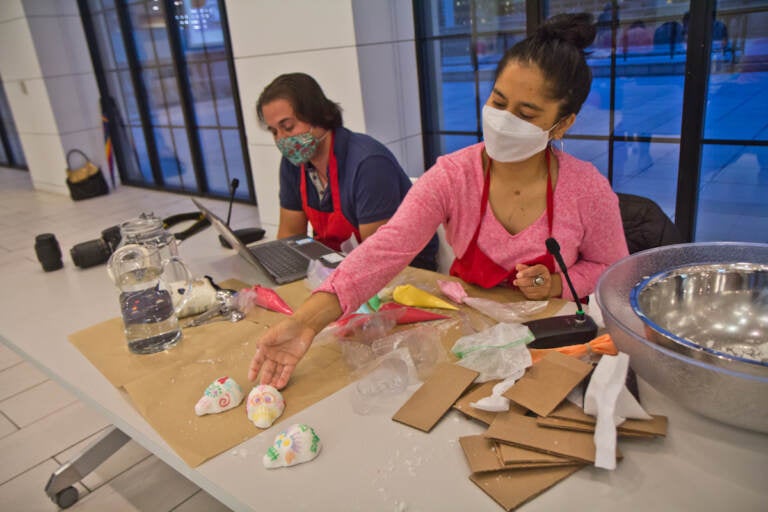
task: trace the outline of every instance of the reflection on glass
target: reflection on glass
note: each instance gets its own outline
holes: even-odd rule
[[[768,222],[768,146],[726,146],[705,144],[702,151],[703,164],[700,183],[695,237],[697,241],[748,241],[767,242]]]
[[[615,143],[614,148],[613,187],[615,191],[633,194],[653,199],[665,212],[674,221],[678,174],[679,156],[679,145],[675,143],[652,143],[631,141]]]

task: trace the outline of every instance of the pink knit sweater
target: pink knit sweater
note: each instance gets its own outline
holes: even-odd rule
[[[397,275],[427,243],[442,222],[445,228],[446,238],[457,257],[465,252],[480,221],[480,207],[483,185],[482,142],[441,157],[432,168],[416,181],[393,217],[347,257],[317,291],[336,293],[345,314],[353,312]],[[577,293],[581,298],[593,292],[600,274],[611,264],[628,254],[617,199],[608,182],[591,164],[556,150],[559,171],[554,193],[553,237],[559,242],[562,255]],[[486,212],[478,239],[479,248],[495,262],[506,269],[513,269],[517,263],[531,260],[546,252],[545,241],[549,236],[546,212],[534,223],[519,233],[512,235],[502,226],[489,207]],[[573,300],[567,285],[563,279],[564,298]]]

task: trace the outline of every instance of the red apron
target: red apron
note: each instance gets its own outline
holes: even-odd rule
[[[471,242],[462,257],[455,259],[450,269],[450,274],[460,278],[466,282],[478,285],[484,288],[490,288],[503,283],[511,287],[517,273],[516,269],[507,270],[500,266],[483,253],[476,243],[487,207],[489,191],[491,158],[489,158],[485,173],[480,216],[480,220]],[[553,192],[550,171],[550,152],[546,151],[547,175],[547,190],[546,195],[549,235],[552,236],[553,213]],[[555,261],[553,255],[546,251],[542,255],[530,261],[523,263],[530,266],[538,264],[544,264],[551,274],[555,272]]]
[[[333,212],[325,212],[309,207],[307,199],[305,164],[301,165],[300,189],[302,201],[302,208],[312,227],[316,239],[334,250],[339,251],[341,243],[349,239],[353,233],[357,240],[361,241],[359,230],[347,220],[342,211],[338,178],[338,164],[333,150],[334,140],[334,135],[331,131],[330,149],[328,167],[329,174],[328,181],[332,198]]]

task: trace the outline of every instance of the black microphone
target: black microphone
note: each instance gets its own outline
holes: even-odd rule
[[[554,348],[569,345],[589,342],[596,337],[598,326],[590,316],[584,313],[579,297],[576,293],[561,255],[559,243],[553,238],[548,238],[545,243],[548,252],[553,255],[564,276],[577,305],[577,314],[571,315],[557,316],[524,322],[524,325],[528,326],[535,338],[528,346],[532,348]]]
[[[568,271],[560,252],[560,246],[556,239],[550,237],[545,242],[548,252],[552,254],[562,272],[562,274],[565,278],[573,297],[574,297],[577,307],[577,316],[583,319],[584,315],[581,302],[569,277]]]
[[[246,228],[235,230],[233,230],[234,235],[244,244],[248,244],[259,240],[263,238],[265,234],[265,229],[256,227],[258,228]],[[239,181],[237,178],[233,178],[231,182],[231,188],[226,225],[229,226],[231,217],[232,208],[236,191],[239,185]],[[226,248],[232,248],[229,242],[221,235],[219,235],[219,240],[221,245]]]
[[[237,178],[233,178],[231,182],[231,193],[230,197],[227,217],[226,222],[227,226],[229,226],[235,193],[239,185],[239,181]]]

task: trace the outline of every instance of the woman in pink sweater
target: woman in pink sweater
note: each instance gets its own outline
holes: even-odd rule
[[[439,158],[434,166],[416,182],[393,217],[348,256],[337,269],[293,315],[265,332],[250,368],[249,377],[253,381],[261,371],[261,383],[284,388],[296,364],[307,351],[316,333],[343,314],[351,313],[393,279],[429,241],[440,224],[444,224],[447,240],[457,256],[450,273],[483,288],[504,285],[518,287],[527,298],[536,300],[562,296],[572,300],[551,255],[546,252],[545,239],[556,238],[578,296],[591,294],[603,269],[628,254],[617,199],[606,179],[590,164],[551,148],[551,140],[560,139],[572,125],[590,90],[591,74],[582,52],[596,37],[590,14],[558,15],[544,23],[536,32],[507,51],[499,62],[492,92],[482,112],[484,142]]]

